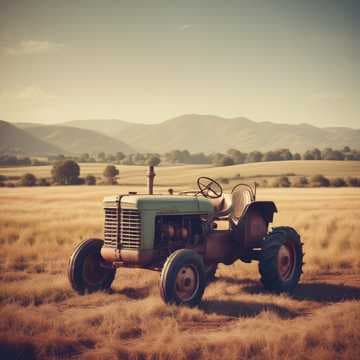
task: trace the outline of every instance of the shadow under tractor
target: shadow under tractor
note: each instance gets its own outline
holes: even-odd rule
[[[161,296],[165,303],[192,306],[200,304],[206,286],[214,277],[219,263],[230,265],[239,259],[244,262],[258,261],[262,284],[268,290],[276,292],[291,292],[297,285],[302,274],[303,256],[302,243],[299,235],[291,226],[275,227],[269,232],[268,228],[277,209],[273,201],[256,201],[256,188],[245,184],[237,184],[230,193],[225,194],[220,184],[211,178],[201,176],[197,180],[198,190],[166,194],[153,194],[153,181],[155,174],[151,166],[148,173],[149,195],[133,193],[104,197],[104,239],[89,239],[82,242],[76,247],[69,261],[68,275],[72,288],[81,294],[110,289],[118,267],[133,267],[161,271],[159,288]]]

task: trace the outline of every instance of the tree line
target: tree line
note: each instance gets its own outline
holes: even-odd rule
[[[212,164],[216,166],[230,166],[236,164],[259,162],[298,160],[360,160],[360,151],[346,146],[339,150],[327,148],[321,150],[317,148],[308,150],[301,154],[297,152],[292,152],[287,148],[264,152],[259,151],[243,152],[237,149],[232,148],[223,153],[218,152],[207,154],[202,152],[192,153],[187,150],[173,150],[164,154],[152,153],[136,153],[126,155],[120,152],[114,154],[106,154],[102,152],[96,155],[83,154],[73,159],[82,162],[102,162],[115,163],[121,165],[146,165],[153,164],[157,166],[161,163],[166,164]]]
[[[33,173],[26,173],[20,177],[12,176],[11,178],[0,174],[0,187],[6,186],[10,187],[21,186],[39,186],[62,185],[97,185],[97,178],[93,175],[90,174],[85,177],[80,177],[80,167],[78,163],[73,160],[59,160],[54,163],[51,170],[51,178],[37,178]],[[101,184],[105,184],[112,185],[117,184],[117,179],[119,175],[119,169],[114,165],[107,165],[103,170]],[[15,180],[17,182],[11,182]]]
[[[326,148],[321,150],[318,148],[308,150],[301,154],[297,152],[292,152],[287,148],[264,152],[259,151],[243,152],[237,149],[232,148],[223,153],[218,152],[209,154],[208,155],[202,152],[196,153],[192,153],[187,150],[174,150],[164,154],[152,153],[135,153],[126,155],[120,151],[115,154],[107,154],[103,152],[96,154],[85,153],[78,156],[69,156],[61,155],[49,157],[47,161],[36,159],[31,159],[28,157],[21,158],[6,155],[0,156],[0,166],[8,166],[47,165],[57,161],[72,160],[82,163],[111,163],[121,165],[150,165],[157,166],[161,163],[166,164],[212,164],[216,166],[230,166],[236,164],[259,162],[296,160],[360,160],[360,151],[346,146],[341,149]]]
[[[285,148],[266,152],[257,151],[247,152],[243,152],[234,148],[229,149],[226,153],[214,153],[207,155],[203,153],[198,153],[192,154],[186,150],[175,150],[168,153],[164,154],[165,161],[171,163],[205,164],[212,164],[218,166],[230,166],[236,164],[259,162],[279,161],[300,160],[360,160],[360,151],[351,148],[347,146],[339,150],[335,150],[331,148],[326,148],[322,150],[316,148],[306,151],[302,154],[296,152],[292,153],[289,149]]]

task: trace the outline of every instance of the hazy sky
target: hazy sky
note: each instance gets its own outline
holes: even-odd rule
[[[29,121],[50,123],[87,118],[113,118],[146,123],[159,122],[184,113],[213,114],[228,117],[245,116],[257,121],[296,123],[306,122],[318,126],[348,126],[360,128],[360,1],[303,0],[173,1],[75,1],[44,0],[40,1],[0,0],[0,119],[11,121]]]

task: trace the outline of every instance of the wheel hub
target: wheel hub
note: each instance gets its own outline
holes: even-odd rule
[[[286,281],[290,279],[293,274],[295,267],[295,250],[293,244],[289,242],[284,243],[286,244],[281,245],[280,249],[279,249],[277,262],[278,272],[282,280]]]
[[[175,290],[178,297],[182,301],[189,301],[197,291],[199,284],[199,277],[197,269],[189,265],[181,267],[177,274],[176,279],[175,286]]]

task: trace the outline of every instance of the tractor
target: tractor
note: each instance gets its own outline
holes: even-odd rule
[[[206,177],[198,177],[197,182],[198,189],[176,193],[172,191],[166,194],[153,194],[154,169],[150,167],[148,175],[148,194],[132,193],[104,197],[104,239],[86,239],[78,245],[70,258],[68,266],[68,278],[73,289],[80,294],[110,289],[118,268],[131,267],[160,271],[160,295],[165,303],[194,307],[200,303],[207,284],[214,278],[218,264],[230,265],[239,260],[248,263],[257,260],[262,283],[266,290],[277,292],[291,292],[297,285],[302,274],[303,256],[303,244],[298,233],[293,228],[285,226],[268,229],[277,210],[273,201],[256,201],[256,187],[245,184],[238,184],[228,193],[224,193],[222,187],[216,180]]]

